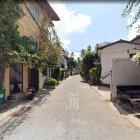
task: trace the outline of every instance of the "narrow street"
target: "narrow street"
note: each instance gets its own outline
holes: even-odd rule
[[[77,76],[72,76],[62,82],[56,89],[51,91],[49,96],[43,97],[46,98],[40,105],[33,107],[31,111],[29,111],[27,116],[21,124],[10,130],[6,133],[2,139],[7,140],[140,140],[140,134],[139,130],[126,119],[117,113],[109,106],[107,102],[103,101],[100,95],[86,83],[82,79],[79,75],[75,75]]]

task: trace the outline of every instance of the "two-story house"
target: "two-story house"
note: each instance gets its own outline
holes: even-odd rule
[[[38,0],[25,1],[23,0],[21,6],[23,9],[25,16],[24,16],[18,21],[20,34],[22,36],[24,35],[32,38],[34,42],[34,46],[30,46],[34,49],[36,49],[38,44],[38,36],[41,31],[41,24],[43,20],[45,17],[49,17],[50,21],[49,20],[50,25],[47,25],[46,24],[46,28],[51,25],[52,26],[54,26],[52,22],[53,21],[58,21],[60,20],[58,16],[47,1],[48,0],[44,0],[36,1]],[[13,89],[14,89],[15,84],[18,85],[18,90],[21,92],[26,92],[26,89],[30,86],[36,87],[35,88],[36,90],[41,89],[42,89],[42,72],[41,70],[37,70],[33,68],[32,69],[27,66],[22,65],[24,64],[19,63],[15,63],[6,68],[5,71],[5,78],[3,88],[6,89],[5,98],[7,101],[7,97],[15,92]]]

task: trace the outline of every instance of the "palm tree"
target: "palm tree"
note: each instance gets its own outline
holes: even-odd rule
[[[81,57],[87,52],[83,49],[79,52],[81,52]]]
[[[87,47],[87,51],[90,52],[91,52],[91,46],[90,45]]]

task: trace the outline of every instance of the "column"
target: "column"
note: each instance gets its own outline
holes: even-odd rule
[[[9,95],[9,91],[10,93],[9,88],[9,83],[10,85],[9,76],[9,71],[10,73],[9,68],[10,67],[6,68],[5,69],[5,78],[4,82],[5,88],[5,99],[7,102],[7,98]]]

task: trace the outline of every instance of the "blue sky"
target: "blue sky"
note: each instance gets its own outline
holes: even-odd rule
[[[87,2],[82,3],[82,2],[77,3],[67,2],[62,2],[53,4],[51,5],[60,17],[61,21],[53,23],[56,25],[56,29],[61,39],[62,37],[62,43],[63,41],[65,47],[70,51],[74,51],[77,56],[79,54],[75,52],[80,52],[81,49],[86,49],[88,45],[90,45],[94,47],[97,43],[102,43],[105,41],[113,42],[118,40],[120,39],[129,40],[136,36],[136,32],[135,34],[132,28],[126,28],[129,22],[132,18],[134,14],[133,12],[129,17],[123,18],[121,16],[121,14],[125,7],[127,3],[128,2],[98,2],[100,3],[94,2]]]

